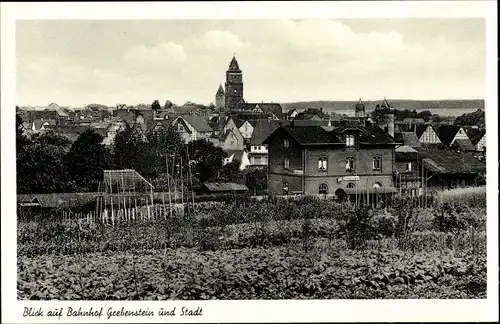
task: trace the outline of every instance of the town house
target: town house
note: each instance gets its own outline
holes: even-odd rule
[[[392,193],[396,191],[393,185],[395,150],[396,143],[392,137],[384,132],[380,127],[372,125],[347,125],[335,127],[327,126],[295,126],[293,122],[289,125],[281,126],[272,132],[263,143],[268,144],[268,188],[270,193],[281,195],[286,194],[301,194],[310,195],[325,194],[338,196],[347,194],[362,193],[363,191]]]

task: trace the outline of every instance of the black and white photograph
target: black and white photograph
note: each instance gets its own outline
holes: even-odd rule
[[[10,249],[16,248],[16,301],[157,301],[302,300],[483,300],[494,297],[488,287],[489,225],[491,213],[486,187],[498,191],[496,176],[487,172],[487,155],[497,156],[496,101],[488,100],[487,25],[486,17],[338,17],[218,19],[19,19],[15,21],[14,104],[1,108],[10,111],[8,124],[16,121],[11,184],[2,182],[2,202],[7,189],[16,199],[15,209],[7,216],[16,222]],[[178,306],[175,312],[195,319],[207,309]]]

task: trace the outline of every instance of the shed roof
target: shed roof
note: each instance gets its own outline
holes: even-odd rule
[[[460,153],[450,150],[431,150],[429,151],[421,151],[424,165],[432,172],[440,174],[471,174],[482,173],[486,171],[486,164],[473,156],[471,153]]]
[[[92,202],[95,199],[96,195],[95,193],[50,193],[48,194],[23,194],[17,195],[17,199],[18,203],[31,203],[29,202],[37,203],[43,208],[73,207],[78,206]]]
[[[234,191],[247,191],[248,189],[245,185],[234,183],[226,183],[212,182],[208,182],[203,184],[209,190],[213,192]]]

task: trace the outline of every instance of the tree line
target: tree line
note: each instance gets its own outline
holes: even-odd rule
[[[239,170],[240,162],[234,161],[224,165],[224,159],[228,155],[222,149],[205,140],[198,140],[185,144],[177,131],[173,128],[168,128],[158,132],[143,133],[139,128],[127,125],[117,133],[112,148],[106,147],[102,142],[104,137],[90,128],[81,133],[74,142],[64,136],[49,130],[41,133],[36,133],[29,137],[24,134],[22,118],[16,114],[16,144],[17,194],[34,193],[84,192],[96,192],[103,177],[103,169],[133,169],[153,184],[156,191],[167,190],[168,176],[177,181],[183,181],[186,186],[198,187],[206,181],[231,182],[247,184],[252,191],[265,189],[266,172],[252,170],[243,172]]]

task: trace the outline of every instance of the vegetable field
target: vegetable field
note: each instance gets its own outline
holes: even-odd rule
[[[391,209],[369,209],[328,200],[305,197],[297,200],[281,200],[274,198],[260,201],[242,200],[212,204],[208,202],[198,205],[195,213],[187,213],[180,217],[165,217],[154,222],[139,220],[111,225],[38,219],[18,223],[18,299],[99,300],[231,299],[305,299],[486,298],[486,210],[449,199],[433,209],[408,208],[406,200],[401,198]]]

